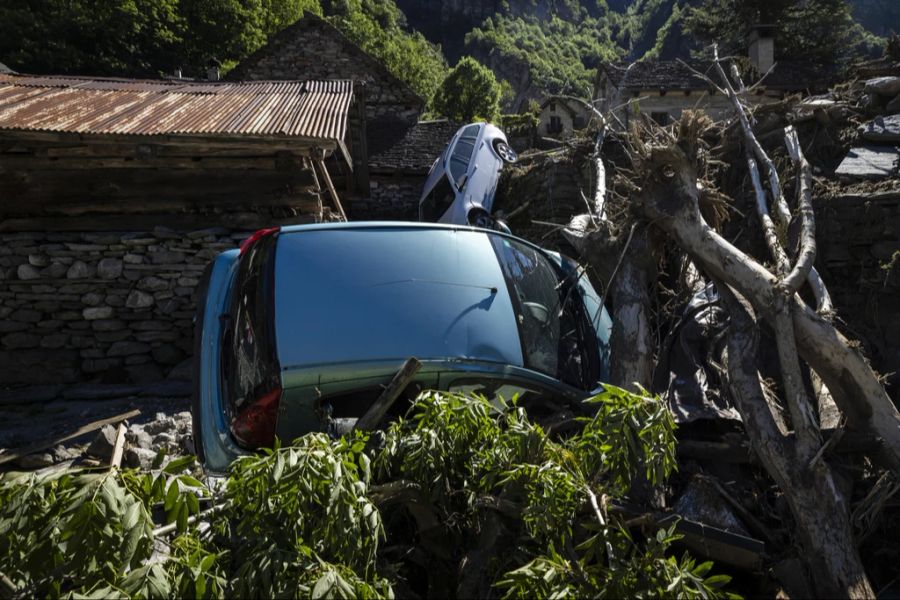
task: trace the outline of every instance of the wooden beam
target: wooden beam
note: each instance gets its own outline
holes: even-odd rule
[[[113,451],[110,463],[110,470],[114,471],[120,468],[124,450],[126,428],[124,423],[119,423],[118,427]]]
[[[330,154],[338,147],[338,140],[331,140],[294,136],[280,136],[276,135],[266,136],[237,134],[181,135],[89,134],[85,133],[2,130],[0,134],[0,141],[8,140],[76,144],[109,144],[113,143],[144,144],[154,144],[160,146],[168,146],[208,148],[224,148],[265,149],[269,153],[278,150],[287,150],[302,149],[324,151]]]
[[[0,455],[0,464],[17,460],[27,455],[47,449],[80,436],[97,430],[106,425],[117,423],[142,414],[138,408],[130,411],[104,419],[98,420],[83,426],[68,434],[47,438],[41,441],[26,447],[7,454]]]
[[[376,429],[390,408],[407,387],[421,367],[421,362],[412,356],[403,365],[375,402],[357,422],[354,428],[363,431],[370,431]]]
[[[293,217],[273,219],[270,215],[246,212],[217,215],[170,214],[112,215],[26,217],[0,220],[0,233],[13,232],[44,231],[66,232],[99,231],[122,232],[140,230],[150,231],[155,227],[164,227],[177,231],[191,231],[220,226],[251,231],[276,224],[289,225],[314,223],[318,220],[312,212]]]
[[[315,161],[321,173],[323,179],[331,196],[338,213],[340,214],[344,221],[348,220],[337,193],[335,189],[323,160],[320,159]]]
[[[22,154],[14,155],[0,153],[0,172],[44,171],[57,170],[130,169],[204,170],[221,170],[238,169],[246,171],[253,170],[276,170],[276,157],[203,157],[199,156],[163,157],[154,157],[144,158],[132,156],[112,157],[74,156],[62,158],[58,157],[46,157]]]

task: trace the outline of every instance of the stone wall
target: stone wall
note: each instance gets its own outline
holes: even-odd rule
[[[349,218],[354,221],[367,220],[399,220],[414,221],[418,220],[418,202],[426,179],[426,175],[397,175],[393,176],[379,175],[371,175],[370,180],[370,192],[367,198],[351,198],[349,202]]]
[[[817,264],[838,308],[839,324],[851,338],[861,339],[875,369],[887,376],[895,402],[900,399],[900,292],[900,192],[887,192],[878,194],[847,195],[817,199],[815,206],[817,225]]]
[[[0,386],[83,382],[118,383],[142,383],[162,379],[176,368],[186,369],[192,349],[193,325],[196,291],[205,266],[218,252],[234,247],[250,233],[220,228],[183,232],[158,227],[149,232],[106,232],[56,233],[48,232],[0,233]]]

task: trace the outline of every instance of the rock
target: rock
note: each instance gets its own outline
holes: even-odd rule
[[[869,141],[889,143],[900,142],[900,115],[886,116],[888,117],[879,116],[860,127],[860,134],[864,139]]]
[[[92,320],[91,326],[94,331],[103,332],[121,331],[127,328],[125,322],[119,320],[103,319],[98,320]]]
[[[135,383],[140,384],[148,383],[161,380],[163,376],[159,367],[151,362],[144,364],[128,366],[125,369],[130,380]]]
[[[900,94],[897,96],[886,105],[886,109],[888,113],[895,113],[900,112]]]
[[[154,420],[144,425],[144,429],[147,434],[155,437],[163,433],[174,430],[177,428],[175,420],[164,413],[157,413],[157,414]]]
[[[69,334],[59,333],[49,335],[45,336],[41,339],[40,346],[42,348],[55,349],[64,347],[69,338]]]
[[[161,226],[155,226],[152,232],[155,237],[159,239],[182,239],[184,236],[180,233],[173,230],[169,228]]]
[[[14,321],[4,320],[0,322],[0,333],[8,333],[26,330],[30,328],[29,324]]]
[[[100,278],[109,280],[116,279],[121,276],[123,269],[123,261],[113,258],[104,258],[97,264],[97,274]]]
[[[154,276],[143,277],[136,286],[141,290],[154,292],[168,289],[169,283],[165,280]]]
[[[892,76],[880,77],[868,80],[865,85],[865,92],[872,93],[893,98],[900,93],[900,77]]]
[[[23,280],[30,280],[39,279],[41,276],[37,269],[35,269],[32,265],[26,264],[18,265],[17,272],[18,279]]]
[[[141,264],[144,262],[144,258],[141,254],[127,253],[123,257],[124,263],[131,264]]]
[[[37,267],[44,267],[49,266],[50,262],[50,258],[48,256],[40,254],[30,254],[28,257],[28,261],[30,265]]]
[[[41,340],[40,336],[35,335],[23,332],[16,332],[2,337],[2,345],[7,348],[14,349],[18,349],[35,348],[39,346]]]
[[[87,454],[103,460],[109,460],[112,456],[117,434],[117,427],[112,425],[105,425],[98,433],[87,449]]]
[[[126,440],[133,446],[149,450],[152,448],[152,436],[145,431],[142,425],[131,425],[126,433]]]
[[[46,452],[30,454],[18,459],[17,463],[20,468],[28,470],[34,470],[50,466],[56,463],[53,454]]]
[[[64,264],[60,263],[53,263],[48,267],[42,270],[41,276],[46,278],[57,279],[61,278],[65,276],[67,272],[69,267]]]
[[[155,301],[152,295],[151,295],[139,290],[132,290],[127,297],[125,305],[129,308],[135,309],[152,307]]]
[[[113,314],[114,310],[112,307],[104,306],[97,307],[90,307],[83,309],[82,314],[83,318],[90,321],[104,319],[109,319]]]
[[[182,351],[176,347],[169,344],[165,344],[152,349],[152,355],[155,362],[166,365],[173,365],[181,361],[185,357]]]
[[[81,363],[81,370],[89,374],[106,372],[121,366],[121,359],[113,358],[109,358],[105,359],[90,359],[86,360]]]
[[[836,175],[850,178],[869,179],[877,179],[895,176],[898,171],[898,162],[900,162],[900,151],[893,147],[877,146],[872,145],[851,148],[847,155],[835,171]]]
[[[155,264],[175,264],[184,262],[185,256],[183,252],[168,251],[164,250],[162,251],[154,252],[149,255],[152,263]]]
[[[68,269],[66,272],[66,279],[82,279],[92,277],[94,273],[92,268],[82,261],[75,261]]]
[[[15,321],[32,323],[36,323],[42,320],[43,314],[38,311],[27,309],[20,309],[11,313],[10,318]]]
[[[87,400],[110,399],[122,398],[135,395],[139,392],[140,388],[134,385],[120,384],[78,384],[71,385],[62,390],[61,395],[64,399],[71,400]]]
[[[157,452],[153,450],[141,447],[131,448],[126,449],[123,458],[128,467],[137,468],[144,470],[150,470],[157,456]]]
[[[189,382],[193,379],[193,358],[187,358],[174,367],[168,374],[167,378],[170,380],[181,380]]]
[[[140,342],[128,341],[116,341],[107,352],[107,357],[119,357],[145,353],[149,352],[151,348],[148,344]]]

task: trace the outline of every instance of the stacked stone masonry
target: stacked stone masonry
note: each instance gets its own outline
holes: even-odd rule
[[[94,381],[106,383],[142,383],[162,379],[177,367],[184,369],[192,351],[194,311],[198,285],[206,265],[218,252],[235,247],[249,232],[218,228],[187,232],[158,228],[149,232],[107,233],[63,233],[37,232],[0,234],[0,386]]]

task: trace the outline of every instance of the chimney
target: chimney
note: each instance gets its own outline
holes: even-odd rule
[[[207,63],[206,76],[207,81],[219,81],[220,77],[220,67],[221,63],[217,60],[215,58],[211,58]]]
[[[752,30],[749,37],[749,57],[751,62],[760,73],[764,73],[768,71],[774,63],[774,25],[757,25]]]

